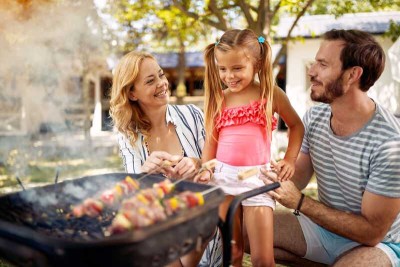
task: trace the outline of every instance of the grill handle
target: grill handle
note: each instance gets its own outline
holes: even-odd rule
[[[238,207],[242,201],[246,199],[275,189],[281,186],[279,182],[275,182],[275,183],[257,188],[243,193],[236,196],[233,200],[230,205],[227,213],[225,222],[218,225],[222,233],[223,245],[223,267],[230,267],[231,257],[231,243],[233,232],[233,227],[234,215]]]

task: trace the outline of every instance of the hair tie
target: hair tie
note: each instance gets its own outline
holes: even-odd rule
[[[216,41],[215,44],[215,46],[218,46],[219,42],[220,41]]]
[[[259,44],[260,43],[264,43],[265,42],[265,38],[263,36],[259,36],[258,39]]]

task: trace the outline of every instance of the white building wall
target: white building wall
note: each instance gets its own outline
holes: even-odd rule
[[[313,104],[309,96],[309,91],[306,87],[307,82],[306,67],[310,62],[312,62],[317,51],[320,43],[319,39],[308,39],[303,41],[289,42],[287,50],[287,67],[286,88],[286,92],[290,100],[293,107],[298,113],[301,118],[309,107]]]
[[[287,55],[287,72],[286,91],[291,103],[301,118],[302,118],[307,109],[315,104],[310,98],[309,88],[305,88],[309,83],[306,71],[307,69],[307,64],[313,61],[322,39],[318,38],[316,39],[307,39],[300,41],[290,42],[288,46]],[[386,64],[385,69],[381,76],[372,88],[370,89],[368,94],[378,103],[395,113],[398,107],[400,101],[399,97],[398,86],[392,78],[389,59],[387,55],[387,50],[394,44],[387,38],[375,37],[381,44],[386,54]]]

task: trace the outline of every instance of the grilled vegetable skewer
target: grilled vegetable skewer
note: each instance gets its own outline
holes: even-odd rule
[[[187,209],[202,205],[204,204],[204,198],[201,192],[184,191],[170,198],[164,199],[156,199],[152,201],[140,194],[136,195],[132,198],[125,200],[120,210],[112,222],[111,226],[109,228],[109,232],[112,234],[120,233],[148,226],[160,221],[166,220],[167,217]]]
[[[83,201],[84,202],[73,207],[72,212],[73,215],[78,218],[86,215],[90,217],[95,217],[101,214],[105,207],[114,207],[120,204],[124,197],[126,197],[132,194],[137,194],[141,193],[148,197],[152,195],[156,194],[160,195],[162,193],[161,199],[162,198],[173,190],[174,186],[167,178],[162,182],[153,184],[153,188],[148,188],[139,190],[140,186],[138,181],[131,178],[132,177],[127,176],[122,182],[118,182],[112,189],[106,190],[101,193],[99,197],[95,198],[89,198]]]
[[[82,217],[83,215],[87,215],[91,217],[95,217],[101,213],[105,206],[113,206],[120,202],[123,196],[126,196],[138,190],[140,186],[138,182],[130,177],[131,176],[127,176],[124,180],[119,182],[115,184],[113,188],[104,191],[97,197],[92,198],[88,198],[80,204],[73,206],[72,210],[72,214],[76,217]]]

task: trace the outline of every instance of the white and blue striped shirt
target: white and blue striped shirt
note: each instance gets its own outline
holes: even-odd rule
[[[188,105],[168,105],[166,113],[166,124],[170,123],[174,124],[180,142],[184,151],[185,156],[190,157],[201,158],[205,138],[204,119],[203,113],[197,106],[190,104]],[[131,173],[141,173],[141,167],[147,159],[148,155],[144,140],[144,136],[139,132],[134,148],[130,143],[128,138],[120,132],[118,135],[118,141],[122,158],[126,172]]]
[[[310,155],[317,179],[319,200],[326,205],[342,211],[347,211],[357,214],[361,214],[361,204],[364,190],[378,195],[396,198],[400,198],[400,122],[395,116],[377,104],[375,114],[367,124],[359,131],[349,136],[338,136],[333,133],[330,126],[331,108],[328,104],[321,104],[310,109],[304,116],[305,133],[302,145],[301,151]],[[399,214],[382,242],[400,242],[400,215]]]
[[[175,125],[177,134],[184,151],[185,156],[190,157],[201,158],[205,140],[204,117],[203,113],[197,106],[190,104],[188,105],[168,105],[166,115],[166,123],[170,122]],[[125,169],[129,173],[141,173],[141,167],[148,156],[148,153],[144,141],[144,137],[140,132],[133,148],[128,139],[121,133],[118,134],[118,141],[120,149],[120,153],[123,159]],[[220,234],[216,234],[212,240],[209,243],[198,266],[200,267],[207,266],[211,266],[215,267],[222,266],[222,242]]]

